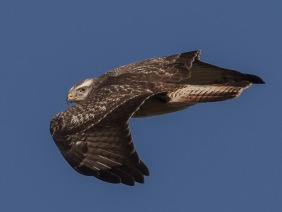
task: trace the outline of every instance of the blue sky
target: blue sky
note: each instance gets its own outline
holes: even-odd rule
[[[127,1],[60,1],[27,1],[0,1],[0,64],[2,95],[1,108],[1,138],[0,159],[1,163],[0,186],[0,211],[172,211],[212,211],[221,212],[282,211],[282,154],[281,87],[282,67],[281,63],[282,49],[282,1],[247,1],[243,0],[231,1],[221,0],[207,1],[154,1],[144,0],[139,2]],[[266,85],[254,85],[239,98],[231,101],[197,105],[187,110],[164,116],[131,120],[131,128],[136,148],[142,159],[150,168],[151,176],[145,178],[145,184],[138,184],[134,187],[108,184],[91,177],[82,176],[75,172],[62,157],[54,143],[49,132],[49,122],[55,114],[67,108],[66,95],[71,86],[81,79],[98,76],[115,67],[144,59],[178,53],[197,49],[202,50],[201,59],[206,62],[252,74],[257,74],[266,81]]]

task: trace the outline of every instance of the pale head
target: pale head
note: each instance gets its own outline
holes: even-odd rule
[[[95,80],[96,79],[93,78],[89,79],[83,80],[76,84],[69,90],[67,98],[67,102],[70,103],[75,102],[75,103],[79,102],[83,100],[87,97],[91,90],[93,85],[94,85]]]

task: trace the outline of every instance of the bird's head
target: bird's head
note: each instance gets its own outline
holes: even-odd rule
[[[77,103],[85,99],[87,99],[86,98],[92,89],[93,86],[95,82],[94,83],[95,79],[93,78],[89,79],[83,80],[76,84],[69,90],[67,98],[67,103],[71,103],[73,102]]]

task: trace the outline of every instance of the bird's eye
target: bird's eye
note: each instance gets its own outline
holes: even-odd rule
[[[85,88],[81,88],[80,90],[79,88],[79,92],[85,92],[87,90]]]

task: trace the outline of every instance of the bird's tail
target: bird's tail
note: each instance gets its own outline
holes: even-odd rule
[[[170,103],[177,102],[183,102],[196,104],[197,103],[222,101],[232,99],[239,96],[242,92],[245,89],[251,86],[252,82],[251,84],[249,81],[243,81],[239,82],[232,82],[220,84],[206,85],[182,85],[182,87],[177,89],[175,92],[171,92],[169,95],[170,99],[171,97]]]

